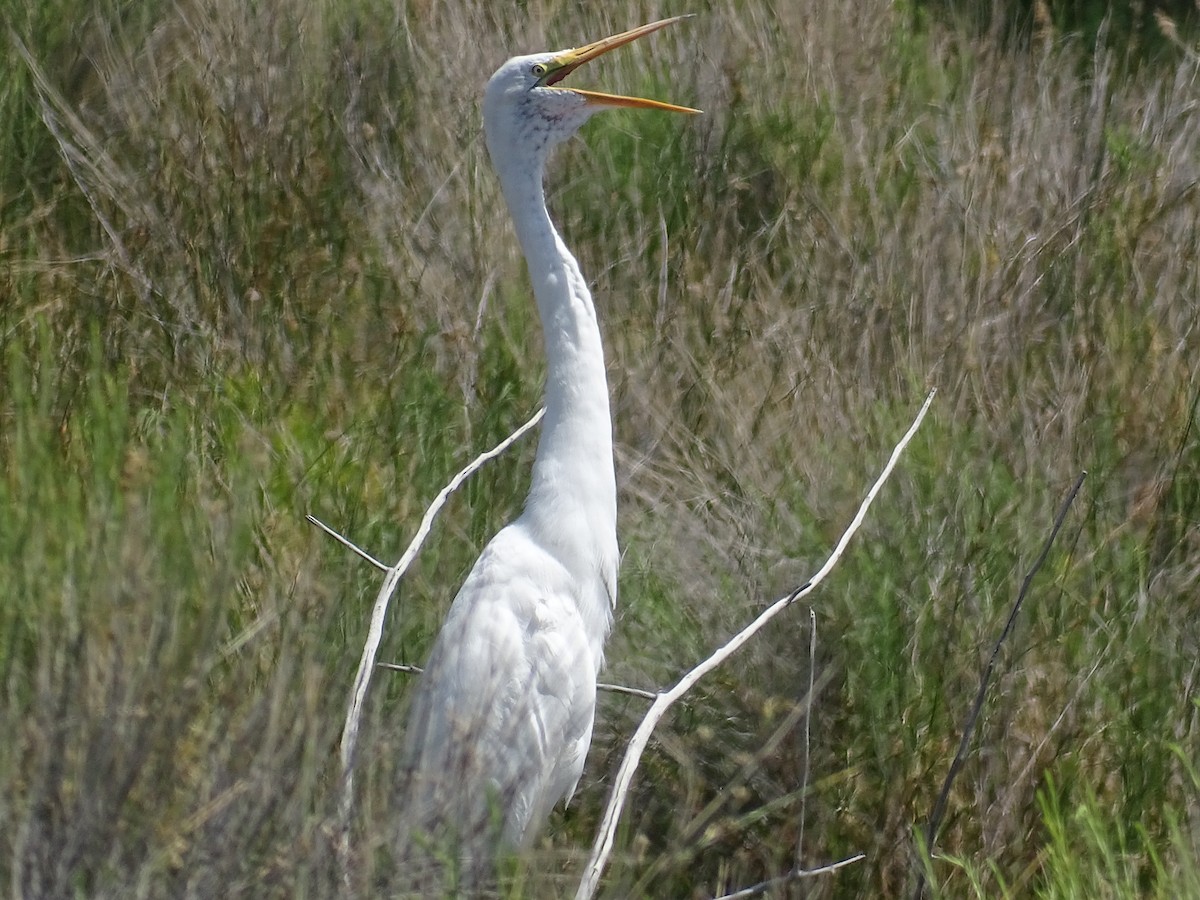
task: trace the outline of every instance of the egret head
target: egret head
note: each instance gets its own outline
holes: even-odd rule
[[[560,85],[563,79],[581,65],[607,52],[686,17],[681,16],[648,24],[575,49],[515,57],[507,61],[493,74],[485,89],[484,110],[485,132],[490,153],[496,166],[513,157],[541,161],[552,147],[572,136],[593,113],[609,108],[626,107],[693,113],[697,110],[652,100],[575,89]]]

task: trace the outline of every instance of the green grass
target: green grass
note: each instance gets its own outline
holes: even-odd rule
[[[641,766],[604,888],[607,896],[709,896],[781,874],[794,864],[803,811],[805,865],[865,852],[867,860],[806,884],[809,896],[905,896],[924,864],[935,896],[1200,897],[1196,595],[1200,555],[1200,360],[1195,65],[1180,52],[1130,67],[1045,28],[1022,49],[923,9],[746,2],[702,15],[596,64],[578,83],[702,107],[702,118],[615,113],[592,122],[550,167],[550,203],[593,286],[608,352],[620,484],[621,600],[605,678],[638,686],[664,686],[820,565],[930,385],[940,389],[933,411],[846,557],[815,596],[817,693],[805,785],[803,717],[789,716],[809,685],[809,616],[791,609],[667,717]],[[361,736],[352,885],[345,890],[334,850],[340,725],[379,577],[303,521],[310,511],[385,560],[396,559],[434,494],[465,461],[511,432],[539,404],[542,344],[522,265],[480,137],[478,99],[484,75],[512,52],[573,45],[646,19],[644,11],[588,13],[538,2],[505,12],[477,1],[435,13],[420,4],[41,4],[12,0],[0,7],[6,52],[0,58],[0,718],[0,880],[18,897],[396,896],[394,780],[408,676],[379,673]],[[450,502],[398,595],[381,658],[421,662],[453,593],[485,540],[521,508],[534,446],[528,440],[476,475]],[[508,896],[570,895],[642,701],[604,694],[584,782],[534,851],[512,865]],[[1079,470],[1091,473],[1004,649],[932,858],[921,863],[919,844],[992,644]]]

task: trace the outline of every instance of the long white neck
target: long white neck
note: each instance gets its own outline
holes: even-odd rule
[[[533,470],[531,488],[521,520],[583,585],[594,585],[596,597],[581,598],[588,606],[603,604],[603,609],[586,610],[607,620],[616,598],[616,497],[609,398],[601,336],[592,299],[578,265],[551,222],[544,198],[541,166],[498,166],[501,183],[527,263],[542,323],[547,362],[546,411]]]

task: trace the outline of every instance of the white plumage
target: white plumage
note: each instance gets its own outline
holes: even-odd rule
[[[601,337],[590,292],[577,264],[550,220],[543,193],[543,168],[552,148],[574,134],[593,113],[615,105],[695,112],[655,101],[560,88],[555,84],[585,61],[675,21],[671,18],[578,49],[511,58],[489,79],[484,100],[485,137],[527,264],[544,332],[547,361],[546,411],[524,512],[489,542],[455,598],[420,681],[407,724],[405,782],[401,808],[408,848],[453,845],[467,876],[482,877],[499,837],[514,848],[529,842],[559,800],[570,797],[580,777],[592,734],[597,676],[616,601],[618,556],[611,420]]]

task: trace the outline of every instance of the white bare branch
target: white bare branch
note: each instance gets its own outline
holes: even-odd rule
[[[389,571],[389,566],[381,562],[356,544],[311,514],[307,514],[304,519],[314,525],[378,569],[385,572]]]
[[[864,521],[867,511],[889,477],[902,454],[922,423],[936,393],[935,389],[930,391],[912,424],[893,451],[882,472],[863,500],[856,514],[826,561],[808,582],[775,602],[725,644],[687,673],[673,688],[657,696],[631,740],[613,786],[588,864],[576,894],[576,900],[590,900],[594,895],[611,852],[617,824],[635,773],[652,732],[669,708],[705,675],[717,667],[744,645],[775,616],[812,591],[820,584],[841,558],[850,540]]]
[[[658,696],[657,692],[617,684],[597,682],[597,689],[639,697],[645,699],[653,700]],[[383,662],[378,662],[376,667],[407,674],[420,674],[424,671],[422,667],[410,664],[402,664]]]
[[[341,820],[341,848],[344,860],[349,858],[349,825],[353,799],[353,767],[362,711],[370,684],[389,603],[401,579],[408,569],[430,531],[433,520],[444,505],[450,494],[485,463],[499,455],[541,421],[545,409],[539,409],[529,420],[492,449],[482,453],[456,475],[439,493],[426,511],[414,537],[397,563],[389,569],[374,605],[366,641],[351,693],[340,748],[342,781]]]
[[[715,898],[715,900],[733,900],[758,896],[797,880],[827,874],[866,858],[864,853],[858,853],[849,857],[811,869],[795,869],[785,875]]]

